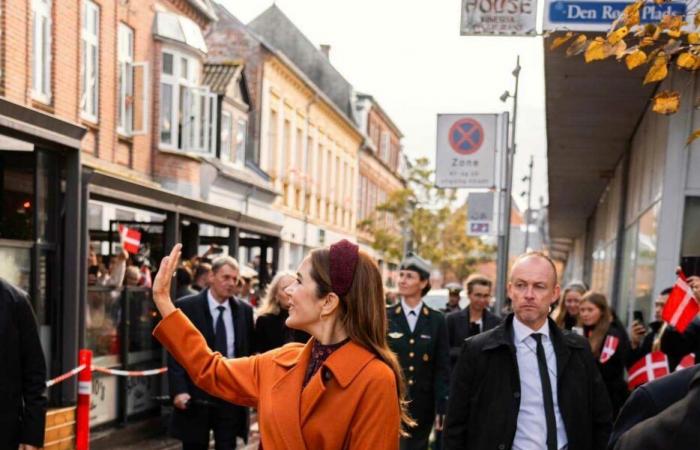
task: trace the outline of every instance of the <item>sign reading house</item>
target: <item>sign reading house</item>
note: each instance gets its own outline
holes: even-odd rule
[[[543,29],[548,30],[609,31],[612,23],[631,2],[625,1],[588,1],[566,0],[546,0],[545,7],[545,17]],[[665,15],[679,15],[684,16],[686,12],[686,4],[682,2],[668,2],[660,5],[650,1],[644,5],[640,11],[640,23],[647,23],[658,22]]]
[[[502,35],[506,36],[529,35],[536,35],[537,0],[462,0],[461,21],[461,35]]]

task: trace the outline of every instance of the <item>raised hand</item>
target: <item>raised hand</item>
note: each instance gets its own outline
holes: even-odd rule
[[[164,318],[175,310],[170,294],[172,279],[178,264],[181,253],[182,244],[176,244],[171,251],[170,254],[162,259],[152,289],[154,302],[162,317]]]

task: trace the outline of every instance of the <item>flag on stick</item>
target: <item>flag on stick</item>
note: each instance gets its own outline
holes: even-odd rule
[[[698,313],[700,306],[694,296],[692,288],[688,285],[685,275],[680,271],[678,277],[669,296],[662,313],[663,320],[676,328],[679,332],[683,333]]]
[[[670,373],[667,356],[663,352],[657,351],[648,354],[634,364],[628,371],[628,389],[632,390],[637,387],[648,382],[658,379]]]
[[[121,240],[122,247],[129,253],[134,254],[138,253],[140,247],[141,233],[136,229],[126,227],[122,225],[119,225],[119,232]]]

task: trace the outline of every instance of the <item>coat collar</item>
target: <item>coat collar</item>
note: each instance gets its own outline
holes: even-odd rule
[[[558,364],[558,369],[562,369],[564,364],[568,359],[570,348],[585,348],[585,344],[576,336],[569,332],[566,333],[562,332],[552,319],[548,318],[550,329],[550,336],[556,353]],[[504,321],[503,323],[491,330],[491,337],[487,343],[483,347],[484,350],[491,350],[502,346],[506,346],[514,352],[515,348],[513,340],[513,316],[512,312]]]

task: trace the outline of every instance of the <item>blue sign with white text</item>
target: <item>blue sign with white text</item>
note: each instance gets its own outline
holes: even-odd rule
[[[630,3],[609,1],[605,2],[579,1],[554,1],[549,4],[549,23],[554,24],[603,24],[610,25]],[[665,15],[679,15],[684,16],[686,12],[686,3],[673,2],[660,5],[653,4],[647,4],[640,9],[640,19],[642,23],[658,22]]]

